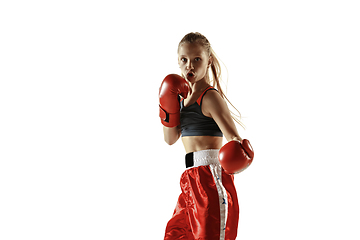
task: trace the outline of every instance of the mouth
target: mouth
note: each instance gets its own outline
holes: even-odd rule
[[[195,76],[196,75],[192,72],[188,72],[186,76],[188,77],[186,78],[191,78]]]

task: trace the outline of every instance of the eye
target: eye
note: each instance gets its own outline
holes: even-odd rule
[[[186,62],[188,60],[186,58],[182,58],[180,59],[182,62]]]
[[[197,57],[196,59],[195,57],[195,61],[201,61],[201,58]]]

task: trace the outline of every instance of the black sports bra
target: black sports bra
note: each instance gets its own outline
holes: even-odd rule
[[[184,108],[184,99],[181,99],[180,104],[180,123],[182,136],[216,136],[223,137],[223,134],[214,119],[206,116],[202,112],[201,107],[203,98],[207,91],[212,90],[217,90],[210,86],[203,92],[196,102],[189,106]]]

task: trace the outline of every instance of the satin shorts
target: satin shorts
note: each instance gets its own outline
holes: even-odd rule
[[[234,177],[225,173],[219,163],[218,158],[219,149],[211,149],[192,153],[193,162],[193,166],[185,170],[181,177],[180,181],[181,193],[172,217],[168,222],[165,233],[165,240],[176,240],[180,239],[193,240],[203,239],[210,240],[235,240],[237,235],[237,231],[239,215],[239,208],[236,190],[234,184]]]

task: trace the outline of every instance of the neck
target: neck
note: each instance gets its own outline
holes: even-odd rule
[[[194,83],[190,83],[190,86],[193,93],[195,92],[202,91],[209,86],[209,85],[205,78],[203,79],[198,81]]]

